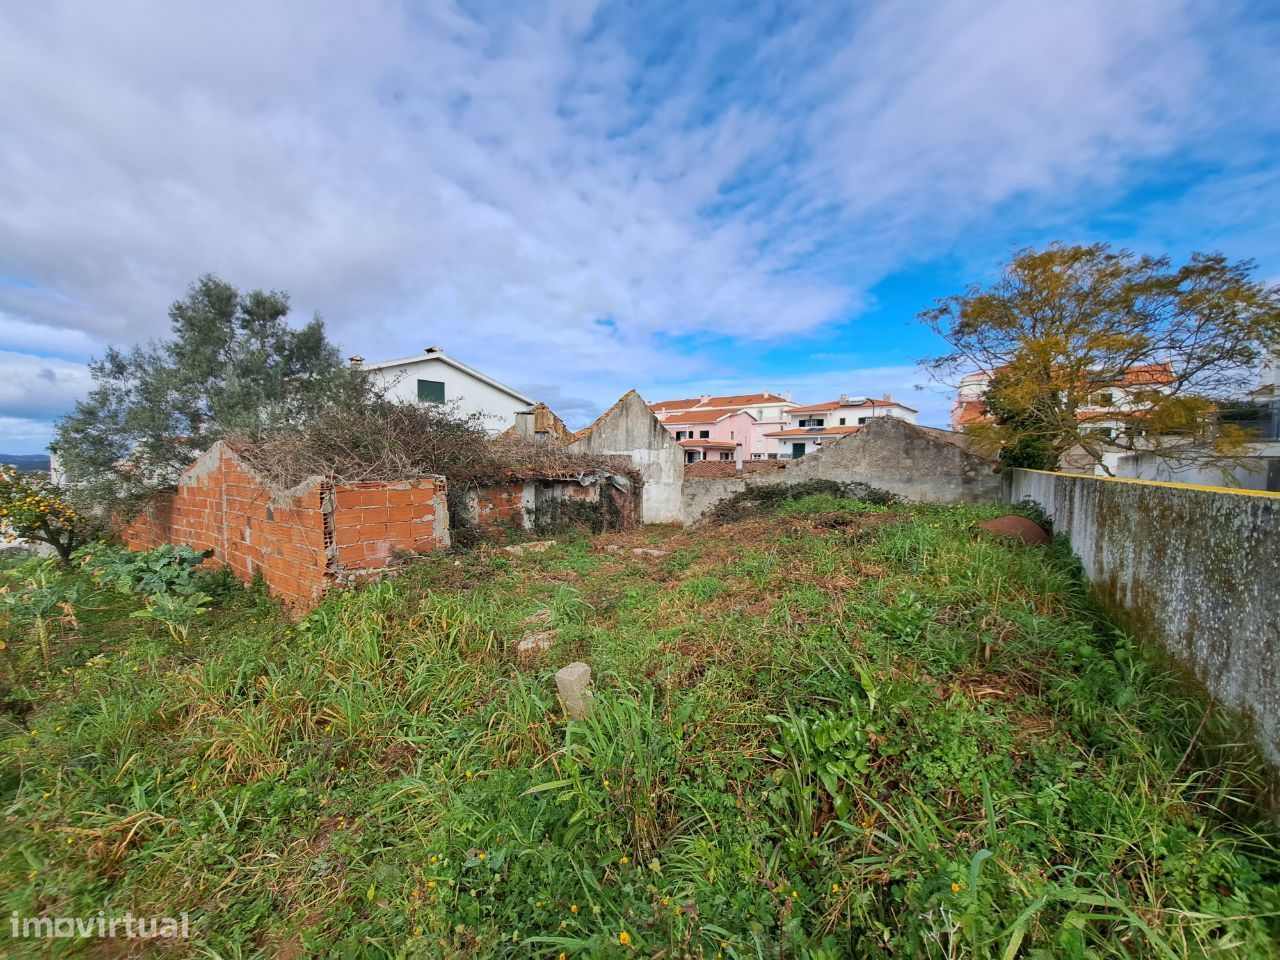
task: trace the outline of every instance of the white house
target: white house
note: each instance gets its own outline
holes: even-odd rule
[[[843,394],[835,401],[804,406],[793,406],[785,412],[791,421],[786,428],[764,434],[773,445],[765,454],[766,459],[794,459],[816,451],[826,443],[855,432],[876,417],[892,416],[914,424],[918,411],[892,399],[888,393],[881,399],[862,397],[852,397]]]
[[[517,414],[529,411],[535,405],[532,399],[447,355],[440,347],[432,346],[419,356],[370,363],[357,356],[351,358],[351,365],[367,372],[381,384],[389,397],[406,402],[455,403],[460,412],[467,414],[478,413],[484,415],[486,428],[493,432],[499,432],[515,426]]]

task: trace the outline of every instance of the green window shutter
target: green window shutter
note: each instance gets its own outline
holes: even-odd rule
[[[445,386],[443,382],[420,379],[417,382],[417,399],[422,402],[445,403]]]

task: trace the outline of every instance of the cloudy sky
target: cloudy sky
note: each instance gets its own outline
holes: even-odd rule
[[[433,345],[547,401],[578,425],[633,385],[648,398],[789,388],[802,401],[893,391],[941,423],[949,403],[939,392],[914,392],[918,360],[940,348],[913,318],[934,299],[986,278],[1013,248],[1055,240],[1105,240],[1181,258],[1196,249],[1258,259],[1262,276],[1280,277],[1280,19],[1273,5],[1169,0],[965,0],[838,4],[600,3],[34,3],[0,0],[0,452],[36,452],[48,442],[51,422],[87,389],[86,361],[106,346],[164,335],[167,307],[198,274],[212,271],[240,286],[289,290],[299,320],[319,311],[342,350],[381,360]]]

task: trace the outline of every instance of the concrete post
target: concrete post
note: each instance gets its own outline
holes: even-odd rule
[[[558,694],[569,717],[576,720],[582,720],[592,710],[593,694],[591,688],[591,670],[588,664],[581,662],[574,662],[560,669],[555,676]]]

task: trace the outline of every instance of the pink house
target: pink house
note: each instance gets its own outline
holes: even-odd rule
[[[756,418],[746,411],[691,410],[671,414],[662,422],[684,449],[686,462],[695,462],[701,460],[720,460],[738,463],[749,458]]]
[[[773,450],[775,442],[766,438],[768,433],[785,427],[788,423],[787,411],[796,405],[790,398],[769,393],[716,397],[706,395],[696,398],[655,402],[649,406],[668,430],[685,449],[687,463],[702,460],[732,460],[739,463],[744,460],[764,459],[766,450]]]

